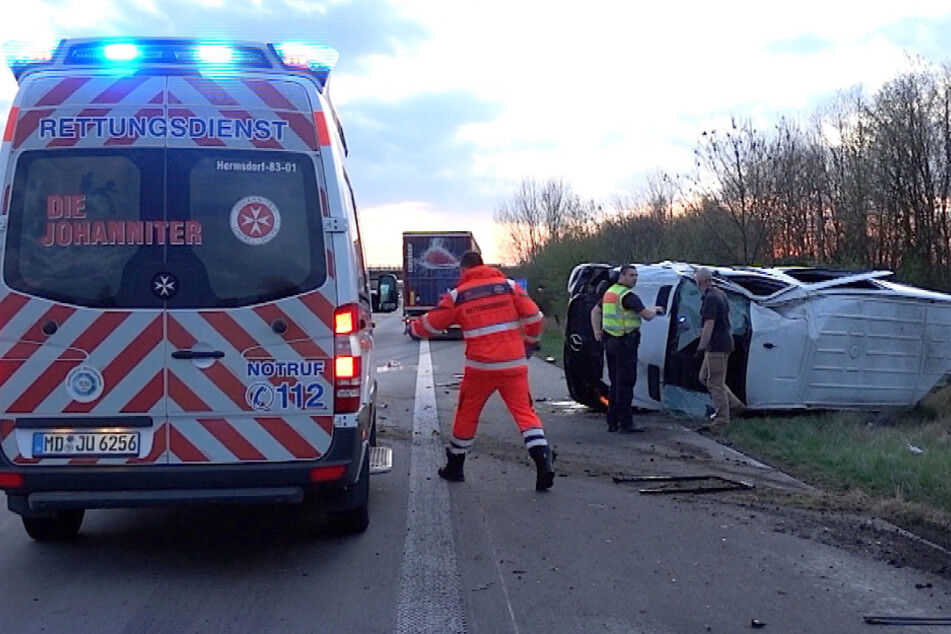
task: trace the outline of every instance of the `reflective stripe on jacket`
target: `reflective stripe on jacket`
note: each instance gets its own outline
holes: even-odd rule
[[[459,285],[442,298],[436,308],[410,323],[413,334],[420,337],[433,337],[456,323],[461,327],[465,339],[467,366],[482,369],[507,369],[527,364],[525,346],[539,341],[543,325],[543,315],[533,300],[514,282],[492,267],[482,265],[464,270]]]
[[[613,284],[605,293],[602,299],[602,327],[604,332],[612,336],[620,336],[635,331],[640,327],[641,319],[637,312],[624,308],[622,302],[625,295],[633,290],[629,287],[619,284]]]

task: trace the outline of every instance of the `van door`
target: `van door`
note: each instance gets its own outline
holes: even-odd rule
[[[806,303],[794,303],[782,312],[750,302],[750,318],[752,326],[752,336],[746,374],[752,379],[748,382],[746,405],[760,409],[776,409],[799,408],[804,406],[804,395],[808,381],[807,360],[811,358],[815,341],[809,337],[809,324]]]
[[[3,272],[0,295],[0,434],[4,455],[15,463],[39,465],[78,464],[153,464],[165,461],[165,327],[162,302],[149,292],[148,285],[129,285],[126,272],[155,248],[146,242],[145,229],[163,217],[163,151],[159,148],[117,147],[63,147],[54,140],[48,150],[45,143],[26,143],[27,148],[12,154],[12,190],[4,237]],[[57,87],[47,84],[38,95],[53,93]],[[21,143],[33,138],[24,132]],[[28,107],[23,117],[33,117]]]
[[[320,458],[329,448],[333,432],[333,317],[336,295],[332,252],[324,237],[322,193],[316,133],[304,88],[291,82],[169,77],[169,120],[219,121],[206,137],[191,133],[168,139],[167,174],[167,217],[169,236],[165,273],[174,287],[167,298],[169,460],[171,464],[310,460]]]

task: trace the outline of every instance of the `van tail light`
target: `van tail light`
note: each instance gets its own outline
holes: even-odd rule
[[[11,489],[18,489],[24,487],[24,479],[22,474],[14,472],[0,472],[0,489],[4,490]]]
[[[337,308],[334,313],[334,412],[339,414],[346,413],[356,413],[359,409],[361,399],[362,381],[361,349],[359,338],[359,306],[355,304],[346,304]]]
[[[346,469],[346,465],[334,465],[330,466],[313,468],[310,473],[310,482],[324,482],[340,480],[345,475]]]

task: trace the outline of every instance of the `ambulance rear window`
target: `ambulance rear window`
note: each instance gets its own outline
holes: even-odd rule
[[[136,254],[149,247],[145,241],[154,242],[153,223],[163,219],[161,188],[163,168],[161,151],[128,149],[118,152],[63,150],[24,152],[18,160],[12,193],[4,259],[4,280],[9,287],[31,295],[83,306],[103,307],[153,305],[148,288],[121,290],[123,273]]]
[[[196,257],[208,283],[207,294],[197,294],[184,301],[170,300],[169,307],[221,307],[246,305],[299,293],[319,287],[325,281],[326,265],[322,218],[313,161],[308,155],[286,152],[185,149],[169,151],[168,176],[168,217],[170,221],[195,222],[201,227],[201,241],[186,251],[170,250],[169,262]]]
[[[192,308],[245,306],[301,293],[321,286],[326,278],[326,255],[314,161],[308,155],[281,151],[153,148],[61,149],[24,152],[16,163],[4,257],[4,281],[11,288],[27,294],[81,306],[133,308],[155,307]],[[155,280],[174,278],[173,292],[163,293]]]

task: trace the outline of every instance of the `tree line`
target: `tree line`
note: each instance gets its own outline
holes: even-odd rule
[[[563,312],[566,279],[574,265],[584,262],[650,262],[676,260],[716,265],[805,265],[854,270],[890,269],[904,282],[943,291],[951,291],[951,66],[936,67],[919,61],[869,96],[857,88],[840,93],[833,101],[803,119],[781,118],[765,130],[734,116],[726,128],[701,131],[691,174],[653,173],[641,190],[605,203],[581,199],[564,179],[523,179],[511,199],[495,209],[495,221],[507,227],[507,256],[517,264],[516,272],[542,291],[539,296],[549,315]]]

